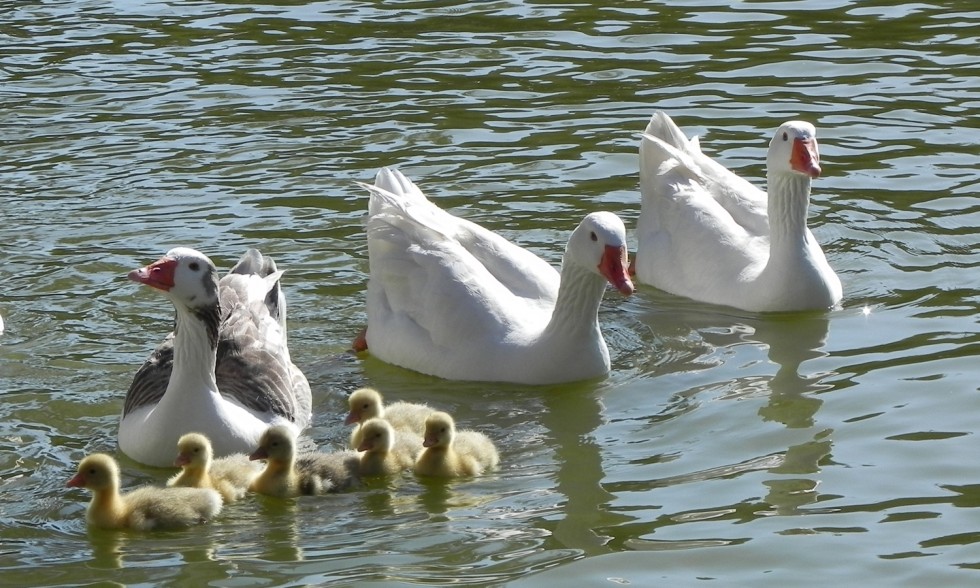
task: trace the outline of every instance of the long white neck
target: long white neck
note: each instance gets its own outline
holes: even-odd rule
[[[576,264],[563,261],[559,290],[550,322],[544,331],[543,337],[571,340],[594,333],[599,334],[598,309],[603,297],[607,282],[603,277]]]
[[[209,406],[214,405],[206,396],[218,393],[215,374],[219,313],[217,305],[204,310],[192,311],[182,307],[177,307],[175,331],[173,369],[166,393],[160,403],[161,407],[170,402],[180,402],[184,407],[197,406],[205,403]]]
[[[811,179],[806,175],[791,173],[776,173],[770,172],[767,177],[768,203],[768,211],[770,227],[770,265],[780,263],[785,260],[796,260],[805,255],[808,237],[807,220],[811,183]]]

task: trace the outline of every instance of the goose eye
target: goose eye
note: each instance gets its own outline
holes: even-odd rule
[[[593,231],[591,232],[590,233],[590,238],[593,242],[598,241],[598,238],[595,232]]]
[[[200,268],[200,266],[198,262],[192,262],[189,264],[189,268],[193,271],[197,272]]]
[[[784,131],[784,132],[782,135],[783,142],[788,140],[788,133]]]

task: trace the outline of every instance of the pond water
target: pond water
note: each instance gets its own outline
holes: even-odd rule
[[[628,1],[609,6],[539,0],[468,2],[51,0],[31,3],[0,0],[0,39],[1,314],[7,327],[0,337],[0,567],[5,585],[169,584],[230,587],[346,584],[579,585],[821,585],[862,581],[892,586],[973,585],[980,572],[980,472],[977,461],[980,402],[980,68],[980,11],[973,0],[907,3],[809,0],[790,2]],[[367,255],[363,226],[368,196],[354,181],[370,181],[380,166],[397,165],[441,206],[522,244],[557,265],[567,236],[585,213],[603,208],[621,215],[631,232],[639,213],[637,137],[656,108],[665,110],[713,156],[761,186],[769,134],[783,121],[801,117],[817,125],[824,173],[815,183],[809,223],[845,286],[842,307],[825,313],[761,315],[701,304],[642,287],[629,299],[609,292],[599,313],[614,365],[607,379],[553,387],[460,383],[431,378],[346,353],[364,320]],[[492,476],[435,484],[408,476],[334,496],[282,501],[250,497],[205,527],[160,534],[89,532],[83,520],[88,494],[63,487],[81,456],[94,451],[114,452],[121,401],[136,368],[169,329],[173,311],[163,298],[126,280],[126,273],[178,245],[195,246],[227,269],[249,247],[258,247],[286,269],[291,351],[314,387],[314,437],[324,449],[343,443],[346,393],[369,384],[390,397],[443,406],[464,426],[486,431],[501,449],[502,465]],[[122,459],[124,485],[161,482],[168,473]]]

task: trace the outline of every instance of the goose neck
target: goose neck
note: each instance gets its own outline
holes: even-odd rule
[[[769,173],[768,178],[768,206],[771,235],[771,246],[774,250],[785,251],[800,250],[805,243],[811,182],[810,178],[804,175],[792,173]]]
[[[216,391],[215,373],[219,317],[219,309],[215,306],[204,309],[191,310],[187,309],[178,309],[176,316],[174,350],[173,371],[168,388],[177,386],[185,390],[189,381],[204,382]]]
[[[602,300],[607,281],[603,277],[576,264],[570,263],[565,259],[562,266],[560,286],[551,319],[546,330],[548,334],[567,336],[572,332],[580,330],[592,331],[598,329],[598,310]]]

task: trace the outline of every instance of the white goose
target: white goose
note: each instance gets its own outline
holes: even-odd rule
[[[696,136],[689,140],[667,115],[658,111],[653,116],[640,143],[640,181],[642,205],[637,228],[638,250],[633,263],[637,280],[682,297],[753,311],[794,311],[833,308],[842,298],[841,282],[806,224],[812,178],[821,173],[814,125],[800,121],[789,121],[778,128],[770,144],[767,159],[768,195],[702,153]]]
[[[590,213],[569,238],[560,273],[532,253],[471,222],[453,216],[429,202],[417,186],[395,169],[384,168],[378,173],[374,186],[360,184],[371,192],[367,226],[370,272],[367,290],[367,331],[354,345],[357,350],[369,349],[379,360],[450,380],[501,381],[529,384],[549,384],[594,378],[608,373],[610,366],[608,349],[600,331],[597,314],[607,282],[627,296],[634,290],[627,272],[628,260],[624,224],[611,212]]]
[[[209,258],[194,249],[176,247],[155,263],[129,273],[129,278],[163,292],[176,308],[175,328],[138,370],[127,394],[119,429],[119,448],[137,462],[160,467],[173,465],[173,448],[183,434],[196,431],[210,438],[216,457],[252,451],[269,425],[285,424],[297,434],[310,424],[312,400],[310,387],[304,375],[291,361],[286,342],[285,318],[286,307],[274,261],[250,249],[227,275],[218,281],[216,268]]]

